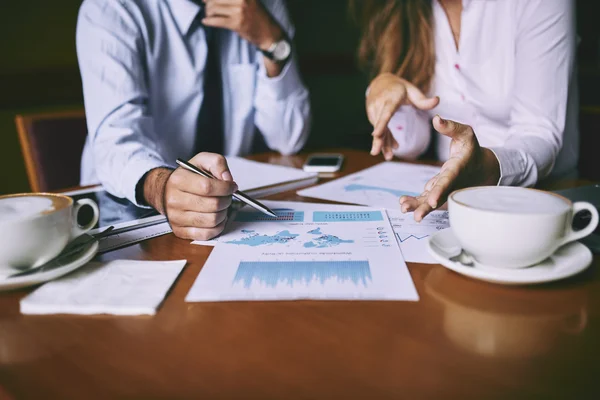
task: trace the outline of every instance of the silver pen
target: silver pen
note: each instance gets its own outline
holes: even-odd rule
[[[238,190],[232,194],[233,197],[245,203],[259,211],[265,214],[274,218],[277,218],[277,216],[274,212],[264,205],[251,197],[242,192]],[[209,179],[217,179],[209,172],[201,169],[193,165],[188,162],[178,158],[176,161],[179,166],[189,171],[197,174]]]

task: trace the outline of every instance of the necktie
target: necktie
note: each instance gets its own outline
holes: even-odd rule
[[[203,81],[203,100],[199,114],[196,133],[195,154],[202,152],[210,152],[223,154],[224,150],[223,119],[223,99],[218,42],[218,29],[203,26],[206,38],[207,52]],[[200,21],[204,16],[204,9],[203,6],[197,17]]]

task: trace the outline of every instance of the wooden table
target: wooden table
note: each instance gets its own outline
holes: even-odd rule
[[[420,297],[420,302],[317,301],[206,303],[184,303],[184,299],[211,250],[168,235],[101,256],[105,259],[125,258],[151,260],[187,259],[189,263],[155,317],[20,316],[17,302],[29,291],[0,294],[0,398],[90,398],[165,399],[169,398],[222,399],[337,399],[446,398],[467,399],[564,398],[571,399],[600,398],[600,298],[599,257],[587,271],[567,281],[536,287],[507,287],[480,282],[457,275],[438,265],[408,264]],[[363,152],[345,151],[347,157],[343,175],[380,162]],[[300,166],[304,158],[261,155],[256,160]],[[303,200],[292,192],[273,197],[277,199]]]

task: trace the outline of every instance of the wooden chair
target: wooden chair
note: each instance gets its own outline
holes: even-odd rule
[[[85,114],[83,110],[66,112],[25,115],[17,115],[15,120],[31,189],[35,192],[51,192],[78,186],[80,181],[80,163],[87,132]]]

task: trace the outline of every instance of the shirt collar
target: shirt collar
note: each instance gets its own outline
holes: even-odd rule
[[[198,13],[201,9],[201,6],[195,2],[191,0],[166,0],[168,4],[174,19],[177,24],[180,31],[183,35],[187,34],[192,24]]]

